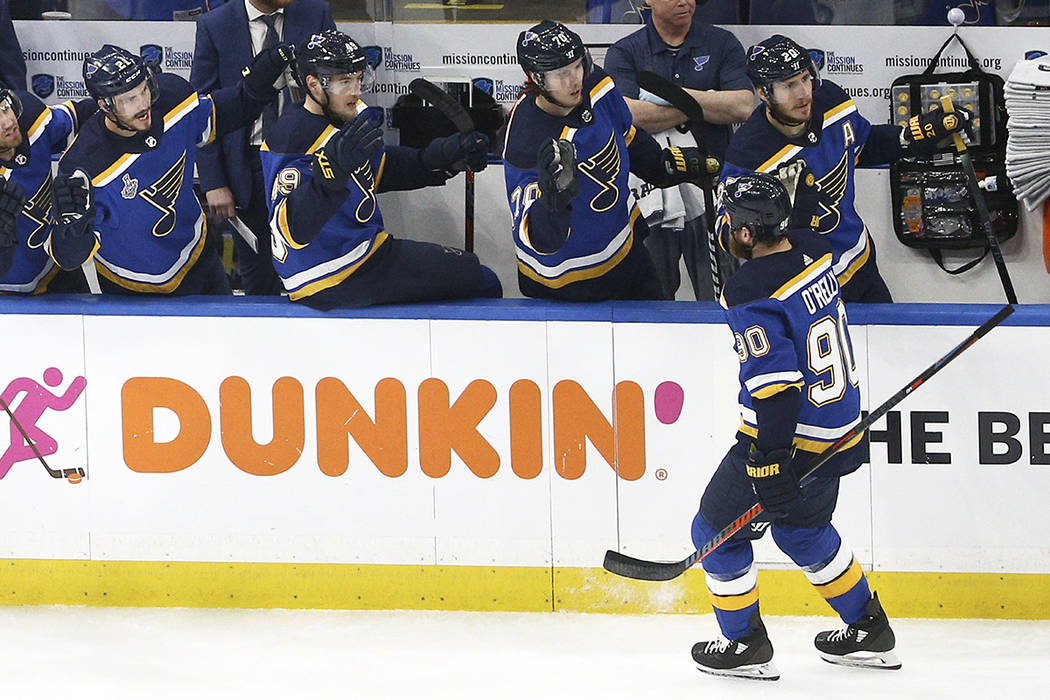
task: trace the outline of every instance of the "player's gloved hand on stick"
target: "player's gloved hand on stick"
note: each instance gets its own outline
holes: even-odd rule
[[[558,211],[566,209],[579,192],[579,185],[576,169],[576,154],[574,145],[566,139],[550,139],[540,146],[537,156],[538,182],[540,193],[539,199],[552,211]]]
[[[54,177],[52,184],[52,193],[53,215],[57,223],[64,225],[93,220],[93,212],[90,180],[85,172],[77,169],[72,175],[59,174]]]
[[[964,131],[972,140],[974,136],[972,123],[974,116],[971,111],[955,104],[953,112],[947,112],[939,108],[912,117],[903,131],[903,139],[912,146],[921,146],[931,148],[939,142],[955,133]]]
[[[716,158],[710,157],[704,158],[699,148],[695,147],[687,147],[672,146],[662,150],[663,167],[668,177],[663,185],[667,186],[679,184],[685,182],[694,182],[700,184],[705,184],[707,178],[720,172],[721,165]]]
[[[784,449],[774,450],[765,455],[752,446],[746,465],[747,474],[751,479],[753,489],[764,511],[774,518],[788,515],[800,499],[801,493],[798,481],[790,465],[794,454],[794,449]]]
[[[22,188],[12,176],[7,178],[0,178],[0,249],[16,246],[17,241],[17,220],[23,209],[26,197]]]
[[[382,133],[378,121],[370,111],[365,111],[346,124],[333,135],[321,150],[316,153],[312,167],[314,177],[318,179],[321,185],[329,189],[341,189],[345,187],[351,173],[365,165],[383,146]]]
[[[421,151],[421,158],[424,168],[431,171],[443,171],[454,173],[469,169],[475,172],[479,172],[487,167],[488,162],[489,138],[481,132],[474,131],[465,133],[458,133],[434,139]]]
[[[286,69],[295,65],[295,46],[290,43],[282,43],[275,47],[258,53],[251,63],[243,69],[242,74],[245,87],[251,96],[264,100],[275,94],[274,83]]]

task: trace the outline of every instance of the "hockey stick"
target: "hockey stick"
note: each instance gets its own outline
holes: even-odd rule
[[[813,459],[800,479],[800,485],[804,486],[813,474],[836,453],[938,372],[945,366],[1015,311],[1012,305],[1006,305],[962,342],[926,369],[881,405],[856,424],[850,430]],[[606,570],[618,575],[639,580],[664,581],[675,578],[712,552],[761,513],[763,509],[761,505],[756,503],[685,559],[677,562],[655,562],[634,558],[612,550],[607,551],[603,565]]]
[[[967,177],[968,187],[973,198],[980,221],[980,225],[984,232],[1009,304],[1017,304],[1017,298],[1000,248],[998,239],[993,229],[989,210],[967,147],[960,133],[956,132],[952,135],[955,148]],[[950,97],[946,95],[941,97],[941,104],[945,112],[954,112],[954,106]]]
[[[464,107],[454,98],[443,90],[424,78],[416,78],[409,83],[409,91],[435,107],[452,122],[459,133],[468,133],[474,131],[475,127],[473,120]],[[468,168],[465,172],[464,207],[465,218],[464,247],[469,253],[474,251],[474,215],[475,193],[475,173]],[[468,89],[473,89],[472,84]]]
[[[690,132],[699,148],[706,175],[698,185],[703,193],[712,283],[715,299],[719,297],[723,284],[719,267],[718,252],[714,222],[715,215],[713,189],[710,178],[719,174],[722,165],[714,157],[709,157],[705,149],[701,126],[705,121],[702,107],[681,87],[650,71],[642,71],[637,74],[637,80],[639,87],[665,100],[685,114],[689,122]]]
[[[55,479],[68,478],[74,476],[81,477],[85,477],[85,471],[81,468],[72,468],[61,470],[56,470],[51,468],[46,461],[17,419],[7,403],[2,399],[0,399],[0,405],[7,414],[36,457],[50,476]]]

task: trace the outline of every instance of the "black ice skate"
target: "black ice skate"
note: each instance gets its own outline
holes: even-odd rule
[[[700,671],[714,675],[740,677],[758,680],[774,681],[780,678],[779,672],[772,663],[773,649],[764,626],[757,612],[749,620],[752,631],[739,639],[731,641],[721,637],[716,640],[696,643],[692,649],[692,656]]]
[[[866,615],[843,630],[819,632],[814,641],[822,659],[830,663],[849,666],[892,670],[901,669],[901,663],[893,651],[895,644],[895,637],[880,603],[876,593],[866,605]]]

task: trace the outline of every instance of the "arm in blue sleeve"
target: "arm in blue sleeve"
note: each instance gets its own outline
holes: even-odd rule
[[[900,142],[901,127],[890,124],[872,125],[870,133],[858,159],[858,166],[867,167],[875,165],[885,165],[895,162],[902,156],[903,148]]]
[[[430,171],[423,166],[421,158],[422,149],[398,146],[385,146],[383,152],[383,161],[376,176],[375,189],[377,193],[393,191],[402,191],[418,189],[429,186],[442,186],[451,176],[445,171]]]
[[[630,171],[647,182],[658,185],[664,182],[668,176],[663,165],[663,150],[653,137],[647,132],[636,127],[632,127],[634,131],[633,138],[629,140],[628,149],[630,160]]]
[[[753,400],[759,429],[755,448],[763,454],[769,454],[775,450],[791,448],[794,436],[795,429],[802,405],[802,393],[797,387],[790,387],[767,398]]]

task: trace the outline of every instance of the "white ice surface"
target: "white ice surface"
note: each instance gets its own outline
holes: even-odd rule
[[[614,616],[553,613],[374,612],[31,607],[0,607],[0,697],[7,699],[98,698],[214,698],[507,699],[622,699],[807,698],[813,700],[887,698],[1050,698],[1047,656],[1050,651],[1050,622],[1005,622],[970,620],[892,620],[904,669],[896,671],[846,669],[821,662],[810,642],[816,631],[838,627],[836,618],[766,617],[782,679],[774,683],[718,678],[696,672],[688,653],[693,643],[716,633],[713,615]]]

